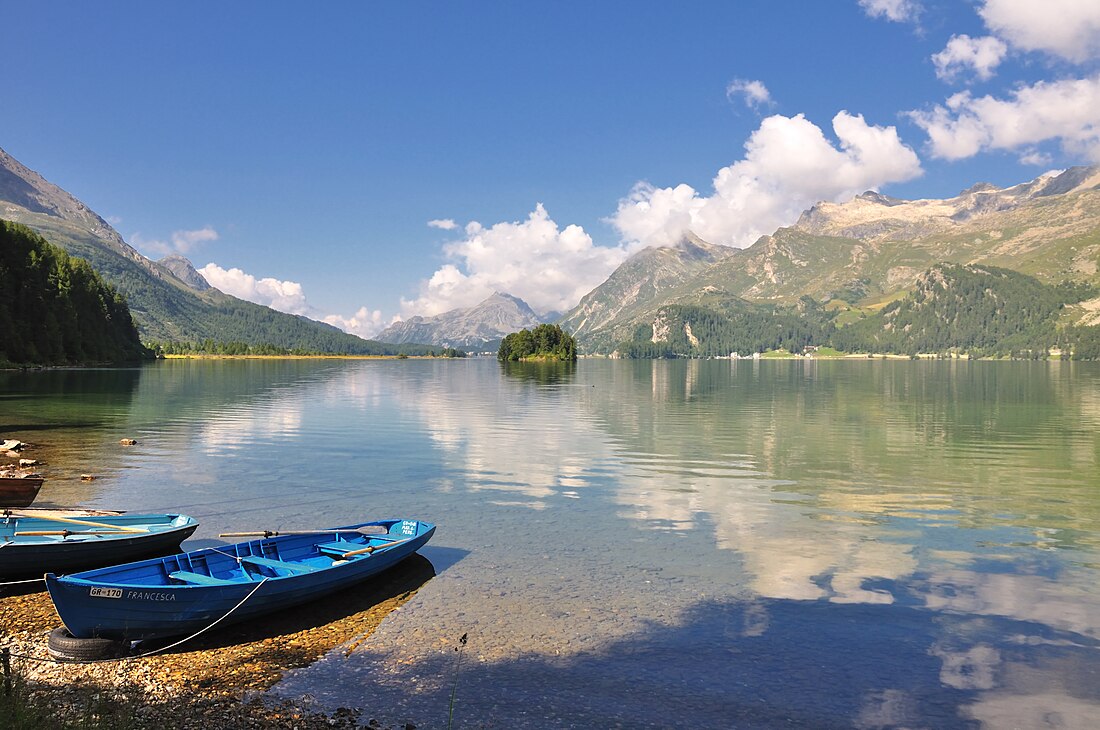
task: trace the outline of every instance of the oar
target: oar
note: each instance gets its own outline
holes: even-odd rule
[[[370,525],[362,527],[342,530],[338,529],[326,529],[291,531],[262,531],[221,533],[218,537],[250,537],[255,536],[270,537],[284,535],[302,535],[332,533],[337,534],[355,533],[375,536],[388,534],[388,529],[380,525]]]
[[[97,527],[126,532],[143,533],[149,532],[147,529],[120,525],[115,525],[87,520],[82,520],[57,516],[50,516],[47,520],[74,524],[87,527]],[[11,514],[17,517],[26,517],[30,518],[30,516],[12,510]]]
[[[412,540],[413,538],[407,538],[393,542],[388,542],[384,544],[371,546],[343,553],[341,556],[334,558],[335,561],[345,560],[352,556],[363,554],[370,554],[379,549],[386,548]]]
[[[127,534],[117,530],[81,531],[77,531],[61,530],[59,531],[20,531],[13,533],[17,536],[51,536],[60,535],[64,536],[75,535],[100,535]]]

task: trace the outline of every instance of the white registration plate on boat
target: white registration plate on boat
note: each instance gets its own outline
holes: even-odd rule
[[[122,589],[118,588],[100,587],[91,587],[89,595],[91,597],[99,597],[117,599],[122,597]]]

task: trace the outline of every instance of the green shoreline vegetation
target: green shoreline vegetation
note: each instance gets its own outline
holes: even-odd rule
[[[468,355],[464,351],[451,347],[437,347],[422,345],[394,345],[391,350],[374,353],[345,353],[303,348],[285,348],[270,344],[253,344],[237,341],[221,342],[209,339],[200,342],[146,342],[146,346],[159,358],[211,357],[281,358],[307,358],[312,357],[368,359],[373,358],[389,358],[404,359],[409,357],[450,358],[463,358]]]
[[[113,286],[104,282],[87,261],[70,256],[25,226],[0,220],[0,333],[0,365],[71,365],[128,362],[151,358],[152,354],[142,344],[126,301]]]

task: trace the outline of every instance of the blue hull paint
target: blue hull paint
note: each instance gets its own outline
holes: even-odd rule
[[[196,530],[198,522],[187,515],[171,514],[125,514],[106,516],[91,516],[79,519],[105,524],[146,529],[143,533],[111,532],[105,528],[77,525],[47,518],[6,516],[0,519],[0,581],[40,576],[45,572],[64,573],[131,561],[152,556],[169,554],[178,551],[182,542]],[[62,533],[68,531],[70,535],[26,535],[21,533],[42,531]]]
[[[222,623],[236,622],[313,600],[360,582],[400,562],[428,542],[436,528],[433,524],[412,520],[386,520],[332,529],[349,531],[341,534],[285,535],[195,551],[59,577],[47,574],[46,583],[58,614],[73,636],[136,640],[193,634],[233,611]],[[371,525],[387,530],[384,535],[360,535],[355,529]],[[373,546],[375,551],[338,559],[342,553]],[[244,604],[232,609],[248,596]]]

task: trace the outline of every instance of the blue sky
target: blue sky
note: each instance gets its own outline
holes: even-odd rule
[[[703,2],[262,3],[26,2],[2,0],[0,147],[107,216],[127,241],[152,258],[180,251],[225,291],[371,335],[393,318],[475,304],[494,289],[507,290],[542,310],[567,308],[639,247],[672,242],[687,228],[716,243],[743,246],[785,224],[816,199],[842,200],[869,187],[905,198],[950,196],[978,181],[1012,185],[1054,168],[1100,162],[1100,4],[1092,0],[973,0],[874,0]]]

